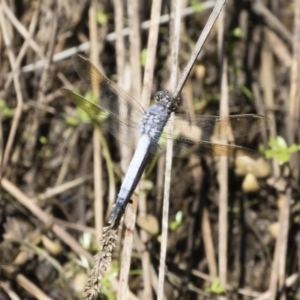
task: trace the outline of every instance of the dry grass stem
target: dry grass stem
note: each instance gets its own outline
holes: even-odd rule
[[[14,1],[0,0],[0,207],[0,299],[94,299],[99,298],[144,300],[161,299],[295,299],[298,291],[300,251],[299,211],[300,143],[300,75],[300,0],[296,0],[292,6],[286,1],[231,1],[219,0],[192,1],[184,0],[160,1],[82,1],[72,0]],[[143,113],[151,105],[155,92],[166,89],[181,97],[178,108],[159,141],[159,151],[167,155],[150,157],[141,180],[129,203],[109,226],[103,227],[110,214],[125,173],[129,182],[133,174],[126,174],[140,132]],[[78,52],[89,57],[99,70],[139,102],[138,109],[106,87],[109,81],[102,81],[88,68],[80,67],[69,57]],[[77,108],[60,90],[65,87],[89,100],[97,100],[102,109],[91,105],[87,115],[79,108],[90,105],[79,97]],[[213,155],[252,155],[235,145],[261,151],[260,157],[236,157],[216,159]],[[214,25],[221,11],[218,26]]]
[[[183,71],[175,90],[174,95],[175,97],[178,96],[182,89],[188,77],[197,58],[212,27],[223,7],[225,3],[225,0],[218,0],[215,5],[213,10],[209,18],[206,23],[204,28],[196,44],[187,64],[186,65]]]
[[[4,171],[8,162],[11,151],[12,146],[14,141],[17,129],[18,128],[22,112],[23,100],[19,78],[20,71],[16,69],[13,76],[14,86],[16,91],[17,97],[17,105],[9,135],[4,152],[2,160],[2,170]],[[14,69],[16,58],[15,60],[15,55],[12,48],[12,37],[9,36],[8,21],[4,16],[2,10],[4,9],[1,3],[0,10],[0,25],[2,30],[4,43],[8,50],[8,55],[11,69]]]
[[[219,204],[219,237],[218,235],[219,243],[218,251],[219,263],[218,268],[219,270],[218,275],[220,279],[220,286],[226,286],[227,282],[227,269],[228,259],[227,261],[228,253],[227,249],[228,237],[228,175],[228,157],[221,157],[219,160],[218,181],[219,183],[219,198],[218,196]],[[223,10],[220,15],[218,25],[218,54],[221,73],[220,84],[221,84],[220,109],[220,115],[224,117],[228,116],[229,112],[228,101],[228,82],[227,71],[228,73],[227,58],[225,52],[224,37],[225,39],[225,10]],[[228,143],[228,137],[224,136],[222,138],[222,143]],[[219,299],[226,299],[222,295]]]
[[[166,254],[167,250],[169,215],[170,186],[171,180],[172,161],[173,147],[173,143],[170,138],[167,143],[166,158],[165,172],[164,189],[163,204],[162,213],[162,231],[161,238],[160,259],[157,296],[157,299],[161,300],[164,299],[165,268]],[[178,70],[178,60],[180,29],[180,24],[181,0],[173,0],[171,3],[171,10],[170,33],[170,42],[169,44],[171,52],[170,59],[171,59],[170,72],[171,76],[170,81],[170,89],[173,93],[177,82]],[[173,116],[173,112],[170,117],[169,125],[167,129],[169,134],[173,135],[173,122],[174,124]]]
[[[71,57],[71,56],[80,52],[84,52],[89,51],[91,46],[90,42],[86,42],[74,47],[70,48],[59,53],[54,54],[53,58],[53,62],[58,62]],[[21,72],[31,72],[38,69],[42,68],[46,62],[44,60],[40,60],[32,64],[27,65],[21,68]],[[196,13],[194,7],[189,7],[184,9],[182,13],[182,18]],[[215,1],[206,1],[203,5],[203,11],[210,9],[214,6]],[[116,32],[113,32],[106,35],[106,41],[111,42],[116,41]],[[160,17],[160,25],[168,23],[170,19],[169,13]],[[141,23],[141,29],[146,30],[150,28],[150,21],[145,21]],[[129,36],[130,32],[129,26],[122,30],[122,36]],[[9,73],[5,75],[11,75]]]

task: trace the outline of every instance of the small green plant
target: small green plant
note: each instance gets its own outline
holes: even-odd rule
[[[242,92],[248,99],[253,100],[253,96],[252,91],[245,86],[246,85],[241,85],[240,88]]]
[[[195,11],[196,12],[200,12],[204,11],[204,8],[203,3],[199,2],[199,0],[191,0],[191,5]]]
[[[98,10],[97,13],[97,21],[100,25],[104,25],[103,24],[107,23],[108,19],[108,15],[103,12],[104,11]]]
[[[105,120],[108,116],[108,114],[100,109],[99,110],[99,114],[95,115],[93,110],[89,108],[89,106],[85,103],[81,103],[81,104],[86,110],[90,111],[90,114],[86,112],[78,106],[76,107],[78,118],[70,117],[71,116],[66,117],[66,123],[72,126],[78,126],[80,122],[81,123],[84,123],[89,124],[93,121],[97,122],[101,122]],[[97,103],[97,99],[93,93],[93,92],[89,90],[84,96],[84,98],[90,102],[95,104]],[[80,95],[79,91],[75,88],[74,92],[79,95]]]
[[[101,289],[101,293],[106,296],[106,299],[111,300],[115,299],[116,296],[111,285],[111,278],[112,278],[116,277],[118,273],[120,268],[118,262],[114,260],[113,260],[111,264],[111,269],[104,274],[101,280],[101,284],[102,288]]]
[[[48,141],[47,137],[43,136],[40,136],[39,140],[41,144],[43,144],[44,145],[48,143]]]
[[[15,111],[8,106],[6,101],[2,99],[0,99],[0,115],[1,113],[4,117],[8,117],[9,118],[13,116],[14,112]]]
[[[220,284],[220,280],[217,276],[213,281],[210,287],[206,289],[206,291],[211,293],[219,295],[224,293],[225,292],[225,288]]]
[[[140,59],[142,67],[145,67],[147,56],[147,50],[146,48],[142,50],[140,54]]]
[[[175,231],[183,222],[183,215],[182,211],[178,211],[175,216],[175,220],[171,222],[169,226],[170,228],[170,230]]]
[[[267,149],[261,147],[261,151],[265,154],[266,158],[275,158],[280,162],[278,163],[283,164],[289,162],[291,154],[300,151],[300,145],[294,144],[290,146],[288,146],[285,140],[280,136],[275,137],[277,138],[270,138],[268,145],[270,147]]]
[[[241,28],[239,27],[234,28],[231,32],[232,36],[236,38],[240,38],[243,37],[243,32]]]
[[[86,123],[91,123],[91,118],[88,113],[87,113],[81,109],[81,108],[77,106],[77,113],[81,121],[81,122]],[[88,90],[84,96],[84,98],[91,102],[95,104],[97,103],[97,99],[96,98],[91,90]]]

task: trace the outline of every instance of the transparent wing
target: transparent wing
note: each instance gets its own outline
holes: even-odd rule
[[[139,126],[142,122],[145,111],[139,103],[104,75],[86,58],[80,55],[74,55],[72,59],[74,67],[79,76],[89,89],[94,92],[99,97],[97,104],[95,104],[90,101],[71,91],[66,89],[62,89],[63,94],[70,98],[75,104],[89,115],[95,122],[101,122],[101,129],[109,132],[115,137],[132,148],[135,148],[137,140],[140,135],[139,130]]]
[[[145,111],[141,105],[129,95],[105,76],[85,57],[78,55],[73,55],[73,61],[74,67],[82,80],[91,90],[96,92],[99,97],[99,106],[93,103],[67,89],[61,90],[66,96],[70,97],[75,104],[82,109],[94,120],[101,123],[101,128],[106,130],[124,143],[134,148],[137,140],[140,135],[139,130],[139,126],[142,122]],[[179,156],[186,155],[195,150],[200,154],[208,153],[213,155],[224,156],[256,156],[256,152],[242,147],[231,145],[225,145],[212,142],[212,136],[216,139],[241,137],[256,133],[266,129],[270,126],[270,122],[267,118],[257,115],[238,115],[226,117],[206,116],[198,116],[192,119],[185,115],[176,115],[174,123],[174,134],[171,136],[164,131],[159,142],[159,149],[164,149],[168,139],[173,139],[174,143],[174,155]]]
[[[187,155],[193,151],[200,154],[208,154],[220,156],[257,156],[257,152],[251,150],[243,147],[232,145],[226,145],[214,142],[217,140],[221,140],[225,138],[232,140],[234,138],[243,137],[251,134],[255,134],[270,127],[271,123],[270,120],[262,116],[252,114],[246,115],[237,115],[225,117],[209,116],[198,116],[192,119],[191,119],[186,115],[176,115],[174,119],[174,127],[173,136],[170,136],[165,130],[162,134],[160,141],[160,148],[163,150],[168,139],[173,139],[174,145],[174,156],[178,156]]]
[[[120,120],[128,124],[132,122],[135,124],[141,124],[145,111],[141,105],[133,98],[114,83],[110,80],[93,65],[88,59],[83,56],[79,55],[74,55],[72,58],[73,64],[76,71],[81,79],[86,85],[90,89],[97,92],[99,102],[98,103],[100,107],[109,111],[119,117]],[[128,115],[130,117],[128,120]]]
[[[132,121],[125,122],[125,117],[121,118],[110,111],[101,107],[97,105],[77,94],[67,89],[61,89],[61,92],[66,96],[72,100],[75,104],[89,115],[91,119],[100,125],[102,130],[106,131],[110,133],[115,137],[125,144],[133,148],[135,148],[137,141],[140,136],[139,125]]]

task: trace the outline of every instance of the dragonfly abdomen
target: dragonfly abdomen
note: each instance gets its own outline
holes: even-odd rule
[[[120,189],[116,203],[113,209],[108,222],[111,224],[114,224],[115,220],[121,216],[126,206],[130,200],[130,198],[136,187],[147,164],[150,156],[150,150],[153,142],[149,136],[144,133],[139,140],[137,148],[131,161]]]

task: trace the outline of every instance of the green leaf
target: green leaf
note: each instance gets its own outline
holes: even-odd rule
[[[289,148],[289,153],[293,153],[299,151],[300,151],[300,145],[294,144],[292,144]]]
[[[203,4],[197,0],[191,0],[191,5],[195,11],[196,12],[203,12],[204,10]]]
[[[77,107],[76,110],[79,118],[82,123],[91,123],[91,120],[88,114],[81,109],[82,108]]]
[[[79,107],[77,107],[77,113],[79,117],[81,122],[83,123],[87,123],[87,124],[91,123],[91,118],[88,113],[87,113],[84,111]],[[95,104],[96,102],[97,104],[97,100],[96,98],[91,90],[88,90],[84,96],[85,99]]]
[[[215,294],[223,294],[225,291],[225,289],[222,285],[221,287],[220,281],[218,277],[216,277],[213,281],[211,286],[207,289],[207,291]]]
[[[240,88],[241,90],[248,99],[253,100],[253,95],[251,91],[252,90],[249,90],[246,86],[242,85],[241,86]]]
[[[107,23],[108,19],[108,15],[103,12],[104,11],[99,10],[98,12],[97,10],[97,22],[101,25]]]
[[[14,109],[12,109],[8,106],[6,101],[2,99],[0,99],[0,112],[4,117],[8,117],[8,118],[12,117],[14,113]]]
[[[169,226],[170,230],[175,231],[181,224],[182,226],[183,220],[183,213],[182,211],[178,211],[175,216],[175,220],[171,222]]]
[[[236,28],[232,30],[232,35],[237,38],[241,38],[243,35],[243,33],[240,27],[236,27]]]
[[[284,148],[286,149],[288,147],[286,141],[281,136],[277,136],[276,140],[278,144],[278,147],[283,149]]]
[[[78,126],[79,122],[80,121],[76,118],[70,117],[66,117],[65,120],[67,124],[74,127]]]
[[[111,263],[111,268],[106,272],[105,273],[101,280],[101,293],[106,296],[106,297],[108,300],[112,300],[116,299],[116,296],[113,290],[111,283],[111,278],[113,278],[117,276],[119,268],[119,265],[117,261],[113,260]]]
[[[48,140],[45,136],[41,136],[39,139],[40,143],[44,145],[47,144]]]
[[[289,162],[290,158],[290,154],[293,153],[300,151],[300,145],[294,144],[290,146],[288,146],[285,140],[280,136],[275,137],[277,138],[270,138],[269,141],[268,146],[269,144],[269,149],[262,149],[262,152],[265,154],[266,158],[275,158],[280,162],[278,163],[283,164]]]
[[[145,67],[147,56],[147,50],[146,48],[142,50],[140,55],[140,59],[142,67]]]

